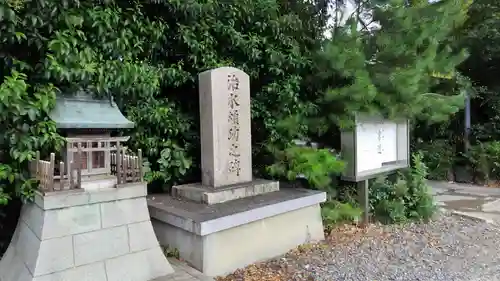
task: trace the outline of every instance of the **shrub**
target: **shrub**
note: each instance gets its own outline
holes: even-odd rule
[[[450,173],[453,171],[453,165],[455,161],[455,151],[451,142],[447,140],[438,140],[440,139],[428,142],[416,144],[416,149],[420,152],[422,156],[422,160],[428,168],[428,174],[427,178],[433,180],[449,180],[451,175]]]
[[[494,141],[488,142],[479,143],[471,147],[469,151],[466,154],[466,156],[472,169],[474,174],[474,178],[475,182],[480,183],[489,184],[493,181],[500,179],[500,141]]]
[[[313,147],[297,146],[292,146],[282,151],[273,151],[278,161],[267,168],[271,175],[284,177],[291,182],[299,178],[303,178],[307,181],[309,188],[323,190],[327,192],[327,201],[322,204],[322,216],[326,231],[329,231],[335,224],[347,222],[358,222],[362,212],[357,206],[355,202],[347,197],[346,202],[339,202],[338,194],[336,185],[332,183],[332,178],[342,172],[345,167],[345,163],[341,160],[329,149],[318,149]]]
[[[423,161],[423,157],[421,153],[416,153],[412,155],[412,167],[405,170],[397,174],[395,180],[391,180],[386,177],[382,177],[375,180],[370,188],[370,201],[371,209],[376,219],[384,223],[397,223],[404,222],[408,220],[427,220],[431,218],[436,209],[432,195],[430,194],[428,185],[426,184],[427,168]]]
[[[294,145],[282,151],[273,151],[277,161],[267,168],[271,175],[284,177],[288,180],[295,180],[300,177],[302,177],[306,179],[312,188],[326,190],[330,187],[333,175],[341,173],[345,167],[345,163],[336,156],[328,149],[319,149],[311,147],[296,146]]]
[[[341,223],[357,223],[361,220],[362,211],[354,201],[346,202],[341,202],[331,199],[326,202],[322,204],[321,212],[326,233],[329,233],[334,225]]]

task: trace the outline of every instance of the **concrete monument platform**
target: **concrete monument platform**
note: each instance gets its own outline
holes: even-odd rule
[[[182,198],[209,205],[227,202],[233,200],[259,195],[271,192],[279,191],[279,182],[259,179],[257,179],[247,183],[241,183],[215,188],[203,185],[202,183],[189,184],[178,186],[174,186],[172,189],[172,196],[178,198]]]
[[[181,258],[198,270],[209,276],[218,276],[230,273],[237,269],[259,261],[268,259],[285,253],[299,245],[324,239],[323,227],[319,204],[327,200],[324,192],[300,189],[285,188],[279,191],[213,205],[200,204],[189,200],[180,200],[166,194],[152,195],[148,196],[148,203],[153,226],[157,237],[161,245],[167,245],[178,250]]]
[[[320,203],[326,201],[326,194],[322,192],[294,189],[280,190],[279,182],[254,179],[252,167],[250,96],[249,76],[241,70],[231,67],[222,67],[199,74],[201,159],[201,183],[172,187],[172,196],[166,194],[148,196],[148,204],[153,225],[157,238],[161,245],[177,249],[182,259],[204,274],[210,276],[224,275],[253,263],[278,256],[304,243],[324,239]]]
[[[0,262],[0,281],[57,281],[61,280],[82,281],[146,281],[173,273],[173,269],[165,257],[152,228],[146,201],[146,183],[139,182],[116,188],[106,188],[87,191],[82,189],[56,192],[45,195],[38,193],[33,203],[28,203],[23,206],[17,229],[5,254]]]

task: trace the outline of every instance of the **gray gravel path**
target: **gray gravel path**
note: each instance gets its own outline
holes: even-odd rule
[[[258,271],[266,271],[266,276],[282,275],[275,279],[260,278],[254,279],[243,278],[244,273],[237,273],[227,280],[278,280],[339,281],[343,280],[356,281],[383,281],[388,280],[417,281],[491,281],[500,280],[500,230],[492,225],[454,215],[445,214],[426,224],[411,224],[396,226],[373,226],[363,232],[354,228],[341,229],[334,231],[330,242],[303,247],[280,258],[259,265]]]
[[[443,215],[428,224],[411,224],[404,226],[390,226],[372,229],[372,235],[363,235],[358,239],[319,249],[314,249],[296,261],[296,268],[302,268],[295,275],[296,279],[300,280],[310,276],[317,280],[358,280],[362,281],[397,280],[440,281],[438,280],[460,281],[491,280],[500,279],[500,232],[497,228],[485,223],[475,221],[457,216]],[[283,258],[280,262],[287,262],[288,258]]]

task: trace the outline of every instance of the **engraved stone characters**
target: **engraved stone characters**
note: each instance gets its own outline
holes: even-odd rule
[[[239,97],[239,78],[233,73],[228,75],[227,86],[229,92],[228,99],[228,105],[229,109],[228,118],[229,127],[228,134],[229,145],[228,153],[229,159],[227,173],[235,173],[238,177],[241,171],[240,163],[239,142],[239,130],[240,132],[239,115],[240,106]]]
[[[207,186],[218,187],[252,181],[251,146],[250,103],[250,91],[249,76],[244,72],[234,67],[222,67],[203,72],[199,76],[200,96],[201,135],[202,157],[202,183]]]

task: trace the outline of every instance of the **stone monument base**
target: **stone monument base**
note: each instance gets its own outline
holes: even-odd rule
[[[9,246],[0,263],[0,281],[57,281],[61,280],[82,281],[146,281],[173,273],[173,270],[163,253],[153,231],[147,207],[145,182],[122,185],[118,188],[105,188],[88,191],[81,189],[77,190],[53,192],[46,195],[36,194],[34,203],[28,203],[23,206],[17,228]]]
[[[320,209],[320,203],[326,201],[326,196],[324,192],[300,189],[281,189],[283,190],[213,205],[198,203],[188,200],[180,200],[165,194],[147,196],[152,224],[160,244],[179,251],[180,257],[192,266],[207,275],[213,277],[227,274],[253,263],[281,255],[302,244],[317,241],[324,239],[323,227]]]
[[[210,205],[215,204],[222,203],[238,199],[259,195],[271,192],[279,191],[279,182],[259,179],[257,179],[250,182],[230,185],[216,188],[202,185],[201,183],[188,184],[172,187],[172,196],[176,198],[185,199]]]

